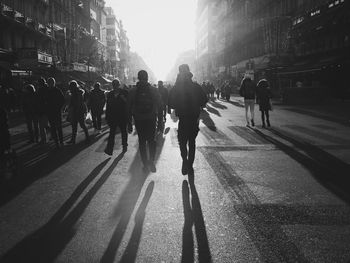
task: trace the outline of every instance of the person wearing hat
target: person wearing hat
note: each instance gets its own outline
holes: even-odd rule
[[[138,134],[139,144],[139,149],[143,165],[143,169],[146,173],[149,169],[153,172],[156,172],[156,168],[154,163],[156,151],[156,143],[155,139],[158,111],[162,106],[161,98],[157,89],[151,86],[151,85],[148,81],[148,73],[144,70],[140,70],[138,73],[138,81],[135,87],[130,90],[128,104],[129,112],[129,116],[134,118],[135,126]],[[146,143],[148,145],[149,151],[149,157],[147,153]]]
[[[208,99],[205,93],[200,85],[192,81],[193,74],[191,73],[188,64],[183,64],[179,66],[179,72],[174,86],[169,95],[169,106],[174,109],[176,114],[179,118],[178,129],[178,138],[182,160],[182,174],[184,175],[188,174],[193,176],[193,165],[195,157],[195,142],[199,129],[199,117],[201,109],[207,103]]]

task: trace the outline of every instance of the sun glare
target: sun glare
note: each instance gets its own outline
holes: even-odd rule
[[[195,35],[194,28],[196,0],[150,0],[146,1],[142,0],[107,0],[106,5],[112,7],[117,17],[122,20],[130,41],[131,50],[137,52],[145,61],[152,70],[158,79],[165,79],[167,74],[173,66],[178,55],[182,52],[187,50],[194,49],[194,37]]]

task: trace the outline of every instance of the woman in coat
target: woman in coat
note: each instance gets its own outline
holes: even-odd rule
[[[268,127],[270,127],[269,115],[269,111],[272,110],[270,100],[272,96],[268,81],[266,79],[262,79],[258,82],[257,87],[257,101],[259,105],[259,110],[261,111],[262,127],[265,128],[265,116],[266,118],[266,122]]]

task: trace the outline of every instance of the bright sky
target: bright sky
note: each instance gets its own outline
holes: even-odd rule
[[[196,4],[197,0],[106,0],[106,6],[110,6],[113,8],[117,18],[122,20],[130,41],[131,50],[136,52],[144,59],[146,63],[152,70],[158,79],[164,79],[173,66],[178,55],[182,52],[190,49],[194,49],[195,33],[195,25],[194,27]]]

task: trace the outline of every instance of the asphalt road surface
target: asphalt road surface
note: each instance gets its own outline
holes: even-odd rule
[[[0,211],[0,262],[222,262],[350,262],[350,205],[349,191],[350,161],[350,126],[334,116],[293,106],[276,105],[271,113],[271,129],[261,128],[260,113],[256,107],[255,127],[246,127],[242,99],[233,97],[230,103],[220,100],[211,101],[201,114],[200,133],[198,134],[194,181],[181,174],[181,159],[177,142],[176,117],[168,115],[164,134],[157,135],[157,173],[143,173],[141,164],[136,132],[129,136],[129,147],[125,155],[121,154],[120,133],[116,137],[116,144],[112,158],[104,154],[108,129],[96,136],[90,144],[84,143],[84,135],[80,131],[76,145],[54,150],[53,143],[46,146],[26,144],[22,126],[13,128],[15,147],[18,151],[21,167],[17,176],[1,182]],[[70,127],[65,127],[64,132],[68,140]]]

